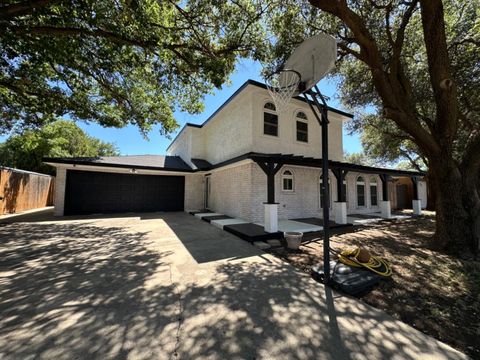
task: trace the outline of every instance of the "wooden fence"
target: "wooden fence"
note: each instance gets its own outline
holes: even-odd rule
[[[55,180],[53,176],[4,167],[0,167],[0,214],[16,213],[17,212],[53,205],[54,188]]]

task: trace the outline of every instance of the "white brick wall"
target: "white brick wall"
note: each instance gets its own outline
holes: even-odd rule
[[[320,206],[320,180],[321,170],[317,168],[311,168],[285,165],[275,176],[275,201],[279,203],[279,219],[291,219],[309,217],[322,217],[322,209]],[[255,222],[263,223],[263,204],[267,199],[267,178],[265,174],[258,165],[254,165],[253,175],[253,191],[254,193],[252,207],[253,217]],[[283,191],[282,186],[282,173],[288,169],[294,174],[294,190],[290,192]],[[332,209],[332,201],[336,200],[336,187],[334,174],[330,173],[331,197],[330,209]]]
[[[56,170],[55,192],[54,197],[54,216],[63,216],[64,212],[65,189],[66,183],[66,169],[61,167],[57,167]]]
[[[224,169],[220,169],[215,171],[210,174],[211,190],[210,202],[209,206],[210,210],[230,216],[243,219],[248,221],[252,221],[251,213],[252,195],[252,163],[245,164]]]
[[[365,213],[380,212],[380,201],[382,201],[382,183],[380,179],[377,175],[373,174],[363,174],[356,172],[348,172],[346,177],[347,183],[347,214],[360,214]],[[356,182],[359,176],[363,177],[365,185],[365,206],[362,207],[358,206],[357,195]],[[371,206],[370,183],[372,179],[377,179],[377,206]]]
[[[300,155],[321,158],[321,128],[317,121],[308,104],[300,100],[292,99],[287,108],[279,114],[278,137],[263,135],[263,109],[266,102],[273,102],[266,89],[254,87],[252,100],[253,106],[253,151],[265,153],[279,153]],[[343,147],[342,140],[343,122],[346,118],[336,113],[329,111],[329,159],[339,161],[343,160]],[[308,143],[305,143],[296,141],[296,122],[295,117],[299,110],[303,112],[308,116]]]
[[[190,164],[190,158],[202,158],[214,164],[218,163],[249,152],[278,153],[301,155],[321,158],[321,132],[319,124],[307,103],[299,100],[293,99],[287,110],[279,114],[279,137],[263,135],[263,108],[265,103],[272,100],[267,90],[250,84],[238,94],[201,128],[186,126],[168,150],[168,154],[181,156],[183,160]],[[329,151],[331,160],[343,160],[343,145],[342,140],[343,122],[350,119],[333,112],[329,112]],[[308,118],[308,134],[309,142],[305,143],[296,141],[296,125],[295,116],[300,111],[304,111]]]
[[[197,174],[189,174],[185,176],[185,201],[184,205],[185,211],[200,210],[204,208],[204,179],[203,175]]]

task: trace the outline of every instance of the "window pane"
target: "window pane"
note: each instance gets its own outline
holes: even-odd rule
[[[308,137],[307,133],[297,132],[297,141],[304,142],[308,142]]]
[[[283,190],[284,190],[288,191],[293,190],[293,179],[289,178],[284,178],[283,181]]]
[[[304,122],[298,121],[296,122],[297,126],[297,131],[302,131],[307,132],[308,130],[308,124]]]
[[[264,122],[273,125],[278,125],[278,116],[275,114],[273,114],[265,112],[264,115]]]
[[[308,142],[308,124],[304,122],[298,121],[296,123],[297,134],[296,132],[297,141]]]
[[[269,102],[265,104],[264,107],[264,108],[269,110],[276,111],[276,108],[274,104],[270,102]]]
[[[365,206],[364,189],[364,185],[357,185],[357,200],[358,206]]]
[[[307,120],[307,117],[305,113],[303,112],[298,112],[296,116],[296,117]]]
[[[370,189],[371,200],[371,204],[372,206],[376,206],[378,205],[377,200],[377,186],[371,186]]]
[[[269,135],[277,136],[278,134],[278,116],[274,114],[266,113],[265,111],[264,116],[264,134]]]

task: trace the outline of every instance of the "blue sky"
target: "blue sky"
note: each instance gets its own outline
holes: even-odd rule
[[[78,122],[78,125],[90,135],[98,138],[102,140],[115,143],[119,149],[122,155],[147,154],[165,154],[168,146],[176,134],[172,134],[170,139],[160,135],[157,127],[148,134],[149,140],[144,139],[137,128],[133,126],[128,126],[121,129],[109,128],[104,128],[93,123]],[[241,60],[237,65],[235,73],[231,77],[231,85],[224,85],[222,89],[215,91],[213,95],[207,95],[205,99],[205,110],[202,114],[196,115],[191,115],[187,113],[178,111],[175,113],[175,117],[180,126],[179,131],[186,122],[201,124],[237,90],[246,80],[251,79],[264,82],[260,75],[261,70],[261,66],[258,62],[254,62],[250,60]],[[322,92],[331,98],[328,105],[341,109],[341,106],[335,98],[336,88],[335,82],[331,80],[322,80],[319,85]],[[344,150],[350,153],[355,152],[360,152],[362,149],[358,135],[349,136],[344,129],[343,141],[344,139]],[[1,142],[5,139],[0,138]]]

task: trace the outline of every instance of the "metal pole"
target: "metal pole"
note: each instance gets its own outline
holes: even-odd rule
[[[330,282],[330,243],[329,208],[330,204],[328,180],[329,178],[328,153],[328,110],[326,102],[318,87],[315,85],[315,92],[310,90],[308,93],[312,98],[321,115],[321,122],[320,120],[322,136],[322,173],[323,179],[322,184],[323,200],[324,198],[323,207],[323,229],[324,233],[323,248],[324,278],[324,284],[328,285]],[[323,106],[318,102],[317,95],[321,99]],[[318,120],[318,116],[316,113],[315,115]]]

